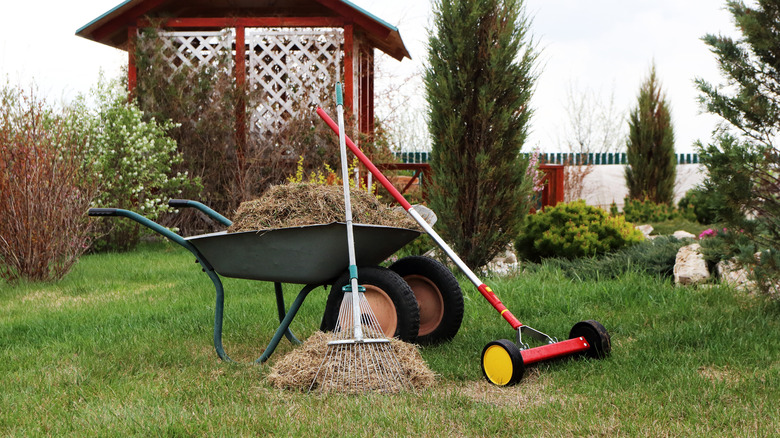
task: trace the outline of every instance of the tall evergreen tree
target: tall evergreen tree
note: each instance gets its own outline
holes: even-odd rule
[[[727,6],[744,38],[736,41],[730,37],[708,34],[702,38],[716,56],[721,70],[728,80],[728,85],[719,87],[715,86],[700,78],[695,81],[702,94],[700,100],[709,112],[721,116],[728,124],[726,128],[736,132],[752,143],[772,148],[780,131],[780,0],[759,0],[756,7],[748,7],[741,1],[726,1]]]
[[[530,112],[529,104],[535,79],[533,66],[537,56],[527,36],[528,27],[523,0],[436,0],[434,4],[434,28],[429,39],[428,62],[424,78],[429,109],[429,129],[432,139],[431,167],[434,172],[430,204],[438,214],[441,233],[466,263],[473,268],[486,264],[516,236],[523,219],[530,207],[531,178],[526,178],[527,161],[519,153],[527,137]]]
[[[776,143],[780,134],[780,0],[758,0],[747,7],[743,1],[727,1],[726,4],[742,37],[736,40],[730,37],[708,34],[702,38],[715,55],[721,70],[727,80],[724,86],[715,86],[700,78],[695,81],[701,93],[700,101],[708,111],[723,118],[724,122],[716,133],[713,142],[699,149],[701,159],[708,172],[704,184],[706,192],[723,200],[716,214],[733,230],[740,230],[740,233],[730,233],[725,237],[732,240],[733,255],[741,256],[741,261],[752,266],[759,286],[768,290],[773,289],[776,297],[780,297],[780,180],[780,146]],[[758,250],[762,252],[760,262],[753,256]]]
[[[628,165],[624,171],[630,199],[650,200],[656,203],[672,204],[673,199],[676,169],[673,128],[667,102],[660,85],[653,65],[648,77],[640,89],[637,105],[631,112],[629,118],[629,136],[627,142],[627,155]]]

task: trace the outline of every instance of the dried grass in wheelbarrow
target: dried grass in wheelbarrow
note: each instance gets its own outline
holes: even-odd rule
[[[322,224],[343,221],[345,216],[344,197],[341,187],[336,186],[300,183],[290,183],[270,187],[260,198],[242,203],[237,210],[232,225],[228,228],[228,232],[238,232]],[[371,194],[361,190],[352,189],[350,193],[354,223],[419,229],[418,225],[403,211],[387,207]]]
[[[303,344],[280,359],[273,365],[267,377],[268,382],[274,387],[283,389],[308,390],[318,371],[328,350],[328,342],[335,340],[337,335],[330,333],[316,332],[306,340]],[[430,370],[415,346],[396,339],[390,339],[391,345],[405,377],[414,389],[422,389],[431,386],[435,381],[435,374]],[[355,381],[326,380],[318,390],[322,392],[329,392],[364,393],[355,389]],[[400,383],[389,392],[399,392],[403,389]],[[361,387],[367,387],[371,390],[369,382],[361,382]],[[342,366],[350,361],[346,358],[345,362],[334,365]],[[359,379],[365,377],[358,375],[354,375],[350,377]],[[348,375],[342,372],[342,376]]]

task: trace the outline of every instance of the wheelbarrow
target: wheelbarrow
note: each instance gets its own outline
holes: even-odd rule
[[[149,228],[190,251],[214,284],[216,295],[213,343],[218,357],[224,361],[233,362],[223,349],[222,334],[224,306],[224,288],[219,276],[274,282],[278,316],[280,323],[267,347],[255,362],[262,363],[269,358],[283,337],[296,344],[300,343],[289,327],[308,294],[317,287],[332,285],[329,301],[341,293],[342,287],[348,280],[348,253],[346,237],[346,224],[340,222],[266,230],[231,233],[224,231],[188,237],[183,237],[137,213],[128,210],[112,208],[91,208],[87,214],[97,217],[116,216],[129,218]],[[374,309],[386,335],[411,342],[428,339],[429,343],[447,340],[457,333],[462,319],[463,301],[459,285],[450,271],[434,260],[422,257],[402,258],[387,269],[377,265],[420,235],[419,231],[404,228],[361,224],[354,224],[356,258],[361,270],[361,283],[367,288],[366,297]],[[168,202],[169,206],[176,208],[196,208],[225,227],[233,222],[198,201],[175,199]],[[304,285],[289,309],[285,308],[282,283]],[[322,329],[331,329],[339,309],[329,304],[322,319]]]

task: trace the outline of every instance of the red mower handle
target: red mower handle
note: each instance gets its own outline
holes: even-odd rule
[[[355,144],[348,136],[345,135],[346,145],[368,169],[380,183],[395,199],[407,211],[413,207],[368,158]],[[339,133],[338,125],[328,115],[322,108],[318,108],[316,112],[331,129],[337,134]]]

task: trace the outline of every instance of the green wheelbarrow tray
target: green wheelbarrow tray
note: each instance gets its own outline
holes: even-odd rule
[[[93,208],[89,210],[89,216],[119,216],[131,219],[151,229],[192,252],[215,286],[216,294],[214,333],[214,345],[216,353],[222,361],[232,362],[222,346],[222,328],[224,305],[224,290],[220,276],[274,282],[278,315],[280,324],[268,345],[256,362],[261,364],[269,358],[284,335],[293,343],[301,343],[290,331],[289,326],[308,294],[317,287],[331,285],[349,267],[346,233],[346,224],[338,222],[306,226],[234,233],[220,232],[184,238],[164,227],[136,213],[127,210],[111,208]],[[359,224],[354,224],[356,252],[358,265],[369,266],[376,265],[416,238],[421,232],[404,228]],[[232,224],[230,220],[197,201],[185,200],[170,200],[169,205],[176,208],[191,207],[199,210],[223,225],[228,226]],[[285,310],[282,283],[304,284],[289,310]]]
[[[218,274],[227,277],[297,284],[330,284],[349,267],[345,222],[335,222],[328,224],[323,224],[258,231],[250,231],[234,233],[221,232],[184,238],[190,243],[209,261]],[[402,228],[360,224],[354,224],[356,258],[359,266],[371,266],[379,264],[419,235],[418,231]]]

